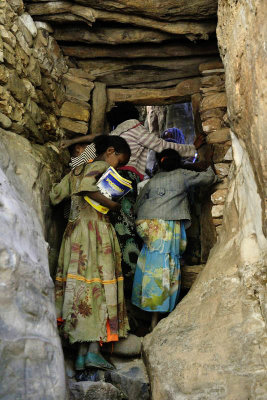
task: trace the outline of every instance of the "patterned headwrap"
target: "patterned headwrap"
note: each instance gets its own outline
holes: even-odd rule
[[[179,144],[185,144],[185,138],[181,130],[177,128],[173,127],[175,128],[169,128],[163,132],[161,137],[166,141],[169,142],[173,142]]]

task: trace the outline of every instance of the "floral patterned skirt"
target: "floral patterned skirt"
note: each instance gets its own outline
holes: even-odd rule
[[[84,202],[81,215],[73,221],[69,221],[65,231],[61,247],[55,285],[56,291],[56,301],[57,317],[64,320],[62,331],[63,335],[69,339],[70,343],[78,342],[107,341],[107,325],[110,326],[111,333],[126,338],[129,327],[124,299],[123,280],[121,268],[121,257],[119,245],[114,228],[109,222],[108,217],[95,211],[88,203]]]
[[[137,220],[137,232],[143,240],[144,244],[138,259],[134,279],[132,297],[132,303],[143,310],[153,312],[171,312],[176,305],[179,297],[181,277],[179,259],[186,247],[186,235],[183,221],[169,221],[153,219],[154,220]]]

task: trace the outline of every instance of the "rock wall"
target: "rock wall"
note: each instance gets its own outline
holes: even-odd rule
[[[192,102],[194,111],[196,131],[206,135],[206,143],[213,146],[213,161],[216,172],[221,180],[221,182],[213,187],[209,191],[205,190],[202,197],[202,204],[200,218],[201,263],[206,262],[210,252],[216,241],[222,226],[225,199],[228,192],[228,176],[232,158],[232,153],[229,124],[227,114],[227,100],[225,90],[225,77],[223,64],[208,64],[200,65],[200,72],[202,75],[201,82],[200,93],[192,96]],[[200,149],[200,158],[204,160],[205,156],[206,146]]]
[[[79,75],[80,69],[73,69],[73,75],[54,38],[50,34],[52,29],[47,25],[33,21],[30,15],[24,12],[24,3],[18,0],[0,2],[0,188],[0,258],[1,280],[0,352],[1,356],[0,379],[0,397],[7,399],[67,399],[62,349],[57,331],[54,304],[54,286],[49,272],[48,255],[50,260],[51,273],[55,265],[61,238],[49,200],[49,193],[52,183],[59,180],[68,161],[69,156],[65,153],[59,154],[56,145],[51,143],[66,134],[73,134],[78,130],[68,126],[73,123],[82,125],[83,132],[87,132],[87,122],[89,118],[89,104],[83,105],[83,92],[76,82],[80,79],[89,99],[94,83],[88,81],[86,72],[84,80]],[[73,108],[78,104],[80,114],[65,117],[68,101]]]
[[[217,243],[212,250],[206,266],[188,294],[169,317],[161,321],[154,331],[144,339],[144,351],[150,376],[152,381],[152,396],[154,400],[163,398],[179,400],[216,399],[239,400],[252,399],[261,400],[266,397],[266,366],[264,362],[266,331],[266,313],[264,304],[266,277],[266,239],[263,233],[263,178],[265,171],[263,167],[263,144],[262,140],[264,115],[264,106],[263,93],[266,89],[266,79],[264,75],[263,60],[264,49],[262,38],[267,5],[260,1],[242,2],[220,0],[218,9],[219,21],[217,32],[226,75],[226,91],[228,102],[228,118],[230,123],[233,152],[233,161],[229,174],[229,188],[224,207],[224,218]]]
[[[52,225],[51,214],[49,207],[47,190],[55,176],[55,171],[51,171],[48,164],[54,158],[59,168],[60,162],[55,157],[51,148],[43,148],[41,152],[33,148],[28,140],[12,132],[6,131],[0,128],[0,262],[1,287],[0,294],[1,311],[0,316],[0,397],[7,400],[20,399],[67,399],[62,349],[57,331],[54,304],[54,285],[49,273],[48,258],[48,244],[44,238],[44,219],[48,227]],[[58,168],[57,177],[63,171]]]
[[[0,4],[0,127],[11,130],[33,141],[41,144],[50,140],[54,141],[66,135],[81,134],[87,133],[90,116],[90,107],[89,102],[94,85],[92,77],[87,73],[75,67],[64,57],[60,48],[53,36],[53,30],[50,25],[42,22],[34,22],[31,16],[24,10],[24,4],[22,0],[16,0],[9,2],[3,0]]]
[[[265,235],[266,233],[266,199],[267,177],[266,172],[267,168],[266,153],[266,108],[267,104],[266,93],[266,50],[264,43],[267,34],[266,30],[267,4],[258,0],[254,0],[247,4],[243,1],[237,3],[232,1],[220,1],[219,16],[219,23],[217,28],[218,42],[223,60],[228,72],[226,76],[226,86],[228,102],[228,115],[232,129],[238,137],[242,146],[248,153],[262,201],[263,220],[265,220]]]
[[[72,2],[26,0],[26,12],[22,0],[1,0],[0,5],[0,169],[1,185],[0,214],[1,306],[1,339],[0,396],[6,399],[21,398],[67,399],[62,354],[56,330],[53,300],[53,285],[49,275],[47,247],[48,240],[55,258],[59,239],[48,202],[48,193],[52,182],[59,179],[67,160],[59,156],[57,149],[51,142],[62,137],[88,133],[88,123],[95,132],[105,130],[105,111],[118,101],[129,101],[141,105],[158,105],[192,100],[196,132],[206,132],[208,142],[215,145],[214,159],[217,170],[223,181],[216,189],[202,219],[202,228],[208,225],[211,229],[201,234],[205,239],[205,258],[218,233],[218,240],[211,253],[207,264],[189,293],[167,319],[162,320],[154,332],[145,338],[144,351],[152,384],[152,399],[212,400],[216,399],[263,400],[265,371],[262,358],[265,322],[264,297],[266,243],[263,232],[265,168],[264,149],[264,94],[266,87],[263,40],[266,5],[259,0],[245,1],[219,0],[219,22],[217,30],[221,56],[224,63],[226,96],[224,90],[224,73],[217,61],[217,46],[213,38],[216,23],[215,16],[217,3],[212,0],[151,2],[149,8],[145,2],[122,0],[116,2],[79,0]],[[233,157],[230,148],[230,131],[233,144]]]

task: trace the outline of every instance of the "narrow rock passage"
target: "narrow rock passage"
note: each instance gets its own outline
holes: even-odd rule
[[[66,372],[68,376],[70,395],[70,400],[80,400],[84,399],[91,400],[95,399],[100,400],[150,400],[150,386],[148,376],[141,355],[141,345],[142,339],[134,335],[130,334],[128,338],[122,340],[114,345],[112,355],[112,346],[104,346],[103,350],[107,358],[116,368],[110,371],[105,371],[97,369],[89,368],[83,371],[75,372],[73,368],[73,358],[65,359]]]

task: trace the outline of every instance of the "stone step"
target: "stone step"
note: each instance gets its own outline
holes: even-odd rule
[[[80,382],[70,381],[69,384],[69,400],[127,400],[127,397],[124,395],[115,387],[112,384],[101,381],[97,382],[84,381]]]
[[[111,362],[116,366],[115,370],[105,372],[105,381],[112,384],[119,390],[126,395],[128,400],[149,400],[150,396],[150,386],[148,377],[145,366],[141,358],[129,359],[123,359],[116,357],[112,357]]]
[[[69,382],[70,400],[150,400],[150,385],[145,366],[141,358],[126,358],[112,357],[109,359],[116,369],[109,371],[98,370],[94,368],[84,370],[83,372],[76,374],[76,378],[67,371],[69,378]]]

